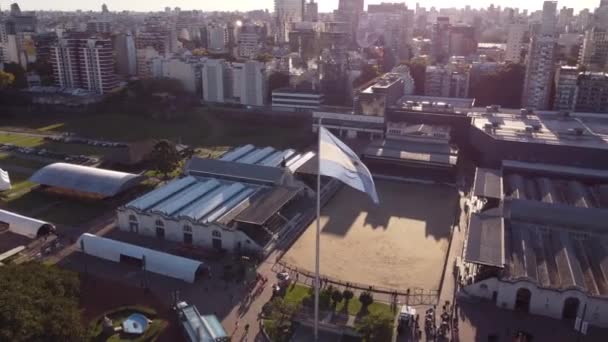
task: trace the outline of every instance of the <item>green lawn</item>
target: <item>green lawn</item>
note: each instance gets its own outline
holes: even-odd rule
[[[36,184],[28,181],[29,175],[19,173],[11,172],[9,175],[11,181],[12,189],[0,192],[0,200],[9,201],[22,195],[29,191]]]
[[[36,171],[41,168],[49,164],[49,163],[38,160],[31,159],[23,157],[16,155],[5,153],[0,153],[0,169],[4,165],[10,166],[11,165],[25,168],[33,170],[31,171]]]
[[[0,132],[0,143],[11,144],[22,147],[31,147],[41,149],[45,149],[49,151],[73,155],[80,155],[103,156],[111,152],[113,149],[83,144],[78,144],[46,141],[43,137],[37,136],[30,136],[25,134]]]
[[[290,287],[285,295],[284,300],[290,303],[301,303],[304,299],[310,295],[310,287],[298,284]],[[394,315],[390,308],[390,306],[384,303],[374,302],[368,308],[368,313],[385,313],[391,316]],[[360,313],[362,306],[357,296],[356,296],[350,300],[348,304],[348,314],[355,316]],[[335,311],[341,313],[344,309],[345,301],[343,300],[337,304]]]
[[[127,142],[148,139],[169,139],[194,146],[214,149],[220,147],[225,148],[250,143],[255,145],[264,146],[268,145],[282,148],[289,147],[300,147],[311,138],[310,127],[299,127],[271,124],[264,120],[251,120],[247,122],[237,119],[226,119],[220,114],[210,114],[201,109],[197,109],[192,112],[174,120],[154,120],[134,114],[111,113],[105,114],[85,114],[41,115],[25,114],[3,120],[0,129],[25,129],[47,133],[71,132],[83,137]]]

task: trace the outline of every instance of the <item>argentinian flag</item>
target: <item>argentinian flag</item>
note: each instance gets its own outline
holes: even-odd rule
[[[319,148],[319,168],[320,174],[326,176],[338,179],[347,185],[362,192],[367,193],[375,204],[379,204],[379,200],[371,173],[352,150],[325,128],[320,127]]]

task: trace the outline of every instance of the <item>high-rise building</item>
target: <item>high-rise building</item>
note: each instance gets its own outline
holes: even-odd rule
[[[114,37],[114,47],[116,67],[117,73],[122,76],[127,77],[136,75],[137,71],[137,56],[134,36],[130,33],[122,33]]]
[[[541,110],[545,110],[550,108],[550,96],[555,66],[556,54],[556,13],[557,3],[553,1],[545,1],[543,7],[542,20],[539,31],[534,34],[531,39],[527,61],[525,78],[522,99],[523,106]]]
[[[310,2],[306,4],[304,19],[305,21],[316,22],[319,20],[318,15],[318,3],[314,2],[314,0],[311,0]]]
[[[137,73],[138,77],[145,78],[152,77],[149,63],[151,59],[158,57],[168,57],[169,54],[177,50],[177,36],[175,30],[168,28],[168,24],[164,23],[163,18],[157,17],[150,17],[146,19],[144,30],[138,33],[135,39],[137,66]]]
[[[359,17],[364,11],[364,0],[340,0],[339,4],[338,9],[334,11],[334,19],[337,21],[347,23],[350,29],[347,33],[348,37],[349,43],[354,43],[359,22]]]
[[[608,30],[598,27],[594,27],[584,33],[585,34],[579,60],[579,64],[586,66],[589,70],[596,71],[601,71],[608,67]]]
[[[87,23],[87,32],[92,33],[110,33],[112,32],[111,23],[109,20],[92,20],[88,22]]]
[[[579,112],[608,113],[608,73],[596,72],[584,72],[579,75],[575,110]]]
[[[60,39],[58,43],[53,49],[52,62],[54,78],[57,86],[64,88],[77,88],[84,89],[99,94],[105,94],[116,88],[118,84],[114,70],[114,63],[112,42],[110,38],[78,36],[72,36]]]
[[[432,56],[434,61],[438,63],[445,63],[449,57],[450,39],[450,24],[449,17],[438,17],[436,22],[433,27],[432,38]]]
[[[444,97],[448,97],[450,93],[451,83],[451,77],[450,73],[446,68],[439,66],[427,66],[425,72],[424,95],[427,96]]]
[[[241,82],[239,82],[240,88],[240,93],[239,95],[240,103],[244,105],[259,106],[263,106],[265,103],[266,95],[268,87],[267,82],[266,68],[264,63],[252,60],[242,63],[242,71]]]
[[[569,66],[562,66],[557,71],[555,78],[555,94],[553,108],[555,110],[573,110],[577,94],[577,81],[579,72],[577,67]]]
[[[203,101],[210,102],[223,103],[226,99],[230,97],[231,90],[230,89],[231,85],[229,71],[230,73],[229,63],[222,59],[209,59],[204,62],[202,69],[202,81]]]
[[[539,33],[542,35],[556,35],[557,17],[557,1],[544,1],[543,6],[541,22],[540,31]]]
[[[475,29],[473,26],[462,24],[457,24],[450,27],[449,46],[450,56],[464,56],[466,57],[475,54],[477,50],[477,42],[476,38]]]
[[[303,20],[305,11],[305,0],[275,0],[275,15],[277,34],[277,41],[280,43],[286,43],[288,40],[288,34],[291,28],[291,24],[295,22],[299,22]]]
[[[514,23],[509,25],[508,32],[507,40],[505,57],[505,61],[516,63],[521,62],[522,56],[522,51],[525,47],[524,46],[524,39],[525,35],[528,30],[528,25],[523,23]]]
[[[244,23],[240,28],[238,34],[238,52],[239,56],[248,58],[257,56],[262,46],[266,36],[265,27],[260,26],[252,23]]]
[[[222,52],[226,50],[227,38],[227,30],[224,25],[216,24],[212,24],[207,26],[207,35],[208,37],[207,42],[207,46],[208,50],[215,52]]]

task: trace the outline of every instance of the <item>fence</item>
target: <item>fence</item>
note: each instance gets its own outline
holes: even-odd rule
[[[375,300],[388,303],[393,303],[396,301],[409,305],[415,306],[424,305],[437,305],[439,301],[439,290],[427,290],[420,288],[409,288],[404,291],[399,289],[394,289],[378,286],[373,286],[352,282],[348,282],[323,275],[321,275],[321,286],[325,287],[331,284],[335,288],[347,288],[353,290],[357,290],[361,292],[368,291],[378,295],[373,297]],[[291,278],[301,283],[308,285],[313,286],[315,277],[315,273],[296,267],[280,259],[273,267],[274,271],[279,272],[285,271],[289,272]]]

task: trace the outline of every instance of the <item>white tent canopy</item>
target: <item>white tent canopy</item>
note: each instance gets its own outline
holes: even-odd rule
[[[54,226],[47,222],[24,216],[11,212],[0,209],[0,222],[8,223],[10,232],[32,238],[36,238],[39,233],[45,233],[54,230]],[[47,228],[49,231],[41,231],[41,228]]]
[[[192,284],[195,280],[196,273],[203,263],[198,261],[177,256],[122,242],[86,233],[79,238],[79,243],[85,254],[116,262],[121,262],[121,255],[142,260],[145,255],[145,267],[147,271],[183,280]]]
[[[8,172],[4,171],[5,170],[0,169],[0,191],[10,190],[11,189],[11,185],[9,176]]]

